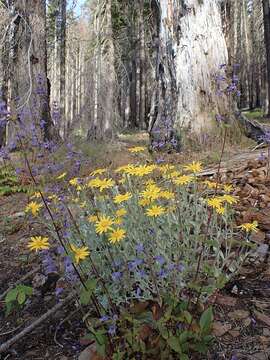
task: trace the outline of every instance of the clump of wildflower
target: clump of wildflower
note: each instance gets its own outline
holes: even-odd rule
[[[36,216],[39,212],[42,207],[42,204],[40,204],[35,202],[31,202],[26,206],[25,211],[26,213],[31,212],[33,216]]]
[[[185,166],[184,165],[184,170],[194,172],[192,173],[196,173],[202,171],[202,164],[199,162],[195,162],[193,161],[192,163]]]
[[[138,146],[134,147],[128,149],[129,152],[134,153],[143,152],[146,148],[142,146]]]
[[[60,180],[61,180],[66,177],[67,173],[65,172],[61,174],[55,179]]]
[[[77,263],[78,263],[82,260],[89,256],[90,252],[88,248],[89,247],[83,246],[85,247],[78,247],[72,244],[71,243],[70,247],[74,255],[75,261]]]
[[[248,233],[251,232],[256,232],[258,231],[257,227],[258,229],[258,222],[256,221],[251,222],[253,223],[246,223],[242,224],[239,226],[238,227],[242,230],[243,230]]]
[[[116,216],[118,217],[121,217],[127,214],[127,210],[123,208],[120,208],[122,209],[118,209],[116,212]]]
[[[75,187],[78,187],[76,186],[81,185],[79,183],[79,179],[77,178],[73,178],[69,180],[69,184]]]
[[[108,232],[106,231],[112,230],[112,226],[114,222],[110,217],[105,215],[101,215],[99,220],[96,223],[96,231],[98,234],[102,234]]]
[[[129,200],[132,196],[133,195],[129,192],[124,193],[126,194],[119,194],[114,197],[114,203],[117,204],[121,204],[121,203]]]
[[[146,211],[146,215],[150,217],[157,217],[164,214],[166,211],[164,207],[157,205],[153,205],[153,206],[147,209]]]
[[[90,173],[91,176],[101,175],[107,171],[107,169],[105,168],[101,168],[97,169]]]
[[[189,175],[183,175],[178,177],[174,179],[173,178],[173,183],[176,185],[186,185],[190,183],[194,180],[193,176]]]
[[[98,216],[96,215],[89,215],[91,216],[87,216],[89,217],[87,218],[89,222],[94,223],[98,221]]]
[[[150,202],[155,200],[159,198],[161,190],[155,183],[151,183],[153,184],[148,185],[145,190],[140,193],[142,199],[149,200]]]
[[[126,235],[126,231],[124,229],[120,228],[117,228],[115,229],[110,233],[109,238],[109,242],[113,243],[114,244],[119,242],[124,239],[125,235]]]
[[[34,236],[29,239],[31,239],[27,246],[31,251],[35,250],[36,252],[39,250],[46,250],[50,248],[49,242],[47,237],[38,236]]]
[[[222,196],[219,198],[223,201],[222,202],[230,203],[228,204],[232,205],[238,202],[237,198],[231,195],[226,194]]]
[[[96,178],[97,179],[93,179],[88,182],[87,186],[91,188],[98,188],[100,191],[101,192],[106,189],[108,189],[114,186],[115,184],[115,183],[111,178],[107,179],[106,178],[102,179]]]

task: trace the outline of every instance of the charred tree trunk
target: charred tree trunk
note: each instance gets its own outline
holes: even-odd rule
[[[269,0],[262,0],[263,7],[264,27],[264,34],[266,53],[266,64],[267,72],[266,70],[267,76],[267,94],[266,109],[265,114],[270,117],[270,11]]]
[[[31,135],[35,131],[34,135],[41,139],[49,140],[56,136],[54,132],[50,115],[48,86],[47,77],[46,27],[46,4],[45,0],[36,1],[34,0],[24,0],[26,1],[15,0],[12,7],[16,19],[11,34],[11,44],[10,65],[11,69],[10,74],[10,85],[11,107],[12,111],[18,115],[21,123],[23,122],[23,127],[24,131],[27,136]],[[9,140],[14,141],[14,126],[9,124],[8,130]]]

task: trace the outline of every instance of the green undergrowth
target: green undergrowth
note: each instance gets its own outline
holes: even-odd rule
[[[0,196],[5,196],[10,195],[15,193],[26,192],[27,192],[27,187],[22,185],[15,172],[13,168],[8,166],[2,166],[4,167],[0,167]]]

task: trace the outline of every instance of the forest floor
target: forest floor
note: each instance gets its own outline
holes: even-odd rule
[[[270,179],[267,175],[268,168],[267,161],[261,157],[262,150],[255,151],[237,147],[227,149],[221,167],[221,181],[225,183],[232,182],[236,187],[236,194],[240,200],[236,207],[237,222],[258,220],[260,230],[252,236],[252,241],[259,245],[251,260],[243,266],[239,274],[228,283],[225,288],[211,298],[215,311],[214,333],[216,337],[215,345],[205,358],[215,360],[228,359],[242,359],[265,360],[270,358],[270,261],[269,256],[270,230]],[[34,222],[30,223],[25,220],[24,209],[29,199],[23,192],[7,196],[0,196],[0,344],[13,337],[56,304],[54,292],[56,283],[52,281],[38,296],[33,297],[19,313],[4,316],[4,300],[1,296],[7,289],[28,274],[23,283],[35,286],[35,282],[41,281],[42,273],[38,256],[29,255],[26,246],[30,229],[41,225]],[[79,354],[88,344],[82,339],[86,332],[79,310],[75,305],[73,298],[67,304],[27,335],[10,347],[6,353],[0,355],[0,360],[36,360],[40,359],[63,360],[78,359]],[[100,159],[100,149],[84,149],[93,160],[81,170],[87,175],[96,166],[109,165],[114,167],[128,163],[133,157],[126,151],[130,145],[143,144],[148,140],[144,134],[122,136],[119,141],[110,148],[104,148]],[[216,173],[218,158],[216,153],[206,151],[202,153],[168,154],[165,159],[174,163],[186,162],[192,159],[201,160],[208,166],[201,176],[212,177]]]

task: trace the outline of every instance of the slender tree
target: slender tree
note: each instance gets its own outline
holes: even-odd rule
[[[265,110],[265,114],[270,117],[270,11],[269,0],[262,0],[263,9],[264,27],[264,35],[266,52],[266,56],[267,82],[267,98]]]

